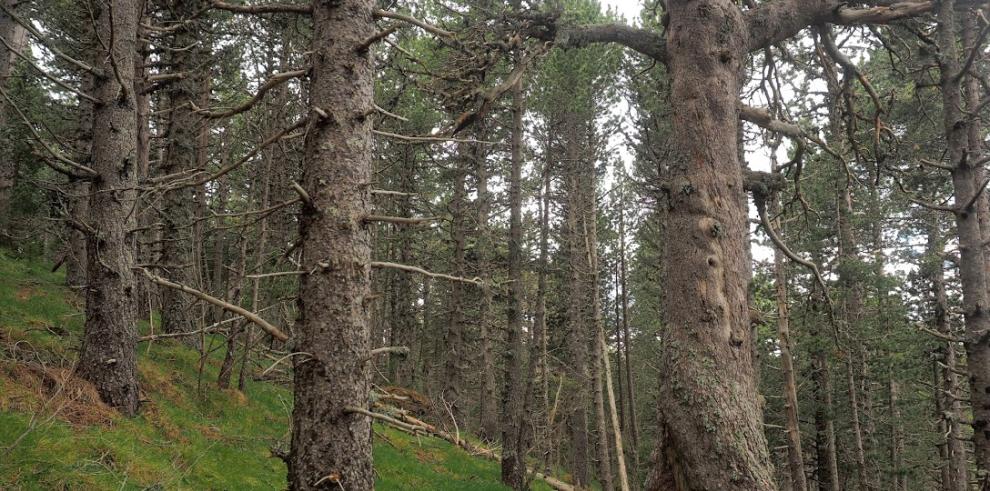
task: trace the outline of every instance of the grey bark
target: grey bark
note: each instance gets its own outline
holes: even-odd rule
[[[349,411],[348,407],[365,408],[368,404],[371,377],[367,358],[371,350],[369,316],[371,247],[364,217],[370,212],[371,156],[371,119],[366,116],[373,110],[373,71],[371,54],[359,46],[375,33],[373,0],[345,0],[330,2],[314,0],[310,106],[302,184],[311,201],[304,205],[300,218],[300,235],[302,242],[301,268],[314,273],[300,276],[294,350],[310,354],[293,357],[295,398],[288,480],[290,490],[334,489],[365,490],[374,488],[370,419]]]
[[[93,137],[90,164],[98,176],[91,183],[88,223],[93,230],[87,237],[87,258],[86,321],[76,373],[93,384],[104,401],[129,416],[138,411],[138,386],[135,348],[137,340],[133,263],[128,230],[132,223],[136,181],[136,104],[133,88],[134,66],[139,9],[136,0],[112,0],[107,4],[95,4],[96,34],[108,44],[108,52],[100,54],[98,67],[102,73],[94,81]]]

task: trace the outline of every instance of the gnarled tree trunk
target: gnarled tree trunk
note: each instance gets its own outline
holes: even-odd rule
[[[659,402],[666,436],[663,454],[667,472],[679,477],[679,488],[693,490],[772,490],[775,486],[763,427],[755,374],[746,289],[749,276],[747,224],[742,175],[737,153],[739,71],[747,56],[745,46],[749,37],[741,11],[729,0],[704,0],[694,2],[668,1],[670,20],[667,32],[667,47],[672,83],[675,137],[681,160],[672,166],[666,228],[667,238],[663,255],[668,285],[660,365],[665,375],[661,380]]]

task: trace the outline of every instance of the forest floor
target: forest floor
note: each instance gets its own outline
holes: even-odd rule
[[[223,350],[218,350],[201,364],[199,352],[172,340],[139,345],[139,366],[144,402],[139,416],[128,420],[99,402],[92,387],[69,376],[81,334],[83,320],[81,299],[63,286],[63,275],[49,272],[50,265],[12,257],[0,249],[0,489],[188,489],[207,490],[285,489],[286,465],[271,453],[272,447],[287,448],[292,403],[290,390],[272,383],[247,380],[244,392],[214,388]],[[497,462],[474,456],[442,440],[425,436],[415,437],[394,429],[376,425],[374,453],[378,490],[502,490]],[[548,489],[539,481],[534,489]],[[149,329],[146,320],[140,329]]]

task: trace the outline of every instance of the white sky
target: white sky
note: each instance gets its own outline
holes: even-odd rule
[[[639,0],[603,0],[603,7],[612,7],[618,10],[631,24],[633,19],[637,19],[642,6],[641,1]]]

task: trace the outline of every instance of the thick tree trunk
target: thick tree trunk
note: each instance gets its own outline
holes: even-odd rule
[[[699,2],[668,2],[670,17],[667,36],[676,146],[682,160],[672,167],[666,234],[677,239],[665,241],[663,260],[666,267],[666,328],[661,332],[663,347],[659,404],[667,434],[663,452],[668,472],[683,476],[680,486],[689,490],[769,490],[775,488],[757,390],[747,298],[748,264],[747,217],[737,147],[739,72],[746,59],[747,32],[741,11],[729,0],[703,0]]]
[[[501,481],[514,489],[524,489],[526,484],[526,468],[525,455],[519,441],[527,438],[528,429],[523,421],[531,417],[522,413],[524,403],[525,387],[523,380],[522,304],[524,293],[523,270],[522,178],[523,101],[522,84],[518,81],[512,89],[511,160],[509,182],[510,219],[508,262],[510,289],[507,310],[507,342],[504,354],[504,385],[502,395],[501,423],[503,450],[501,462]]]
[[[310,198],[301,211],[302,269],[313,273],[301,276],[298,299],[299,316],[295,329],[295,350],[308,354],[293,357],[295,398],[288,480],[290,490],[332,489],[363,490],[374,488],[370,419],[348,409],[367,407],[371,380],[368,360],[371,348],[368,309],[370,298],[370,237],[362,219],[369,213],[372,164],[371,112],[373,107],[373,71],[371,53],[360,46],[376,32],[373,16],[373,0],[342,0],[334,2],[313,1],[312,75],[310,85],[310,121],[307,130],[302,186]]]
[[[967,117],[961,110],[963,101],[959,75],[961,69],[958,50],[957,21],[954,0],[947,0],[941,3],[938,15],[938,37],[940,52],[941,84],[944,128],[947,146],[948,163],[953,166],[952,175],[955,203],[958,208],[955,214],[960,256],[959,275],[962,287],[965,328],[965,346],[967,354],[967,366],[970,376],[974,450],[977,470],[983,474],[990,472],[990,345],[987,341],[990,325],[985,254],[978,210],[985,202],[980,196],[984,172],[980,166],[975,166],[968,153]]]
[[[102,61],[97,67],[103,72],[95,78],[93,95],[97,98],[93,111],[93,137],[90,164],[98,175],[91,183],[88,224],[93,229],[87,236],[87,258],[86,320],[83,339],[76,371],[79,376],[93,383],[102,399],[126,415],[137,413],[139,397],[135,350],[137,339],[133,263],[128,230],[132,225],[137,171],[134,155],[136,144],[136,108],[133,88],[134,66],[139,9],[136,0],[113,0],[109,5],[100,4],[95,7],[96,35],[105,42],[112,41],[108,47],[109,52],[93,57]]]
[[[172,34],[172,45],[185,48],[169,50],[171,70],[188,75],[169,84],[166,94],[170,105],[169,117],[165,132],[165,156],[160,165],[160,175],[172,175],[195,169],[197,165],[201,130],[207,122],[193,110],[202,100],[200,93],[204,87],[204,79],[209,73],[204,64],[208,55],[208,44],[204,37],[208,31],[202,13],[208,4],[205,0],[172,0],[169,10],[179,28]],[[193,252],[193,213],[194,191],[192,187],[182,187],[164,193],[161,219],[162,227],[160,264],[165,276],[177,283],[191,285],[199,284],[195,279],[196,262],[200,259]],[[162,299],[161,322],[163,332],[170,333],[195,331],[195,320],[191,297],[175,289],[163,287],[161,291]]]

